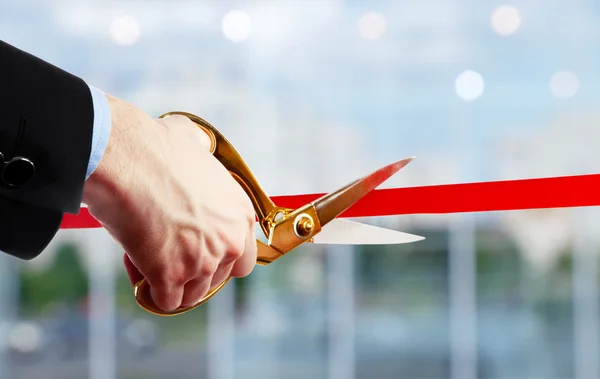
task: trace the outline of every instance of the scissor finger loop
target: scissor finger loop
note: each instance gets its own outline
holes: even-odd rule
[[[220,284],[211,290],[201,299],[194,305],[186,307],[180,307],[171,311],[164,311],[156,306],[150,297],[149,284],[145,278],[137,282],[134,287],[134,296],[138,305],[145,310],[153,314],[161,316],[173,316],[186,313],[196,308],[205,303],[220,291],[233,277],[229,277]]]

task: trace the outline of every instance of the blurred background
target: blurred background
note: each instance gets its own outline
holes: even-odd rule
[[[394,160],[414,155],[418,158],[384,186],[410,186],[593,173],[598,171],[600,76],[600,6],[596,0],[520,0],[509,3],[487,0],[153,0],[139,1],[83,0],[0,1],[0,38],[81,77],[105,91],[132,102],[155,116],[171,110],[186,110],[208,119],[233,142],[271,195],[329,191]],[[0,255],[0,378],[153,379],[321,378],[326,379],[599,379],[600,348],[598,263],[600,215],[595,208],[443,215],[414,215],[358,220],[427,237],[423,242],[393,246],[303,246],[268,267],[259,267],[246,279],[235,281],[203,307],[177,318],[160,318],[146,313],[136,306],[122,263],[122,250],[101,230],[62,230],[42,257],[25,263]],[[308,150],[311,160],[296,158]]]

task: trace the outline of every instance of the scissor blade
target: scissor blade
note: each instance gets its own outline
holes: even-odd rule
[[[423,237],[393,230],[343,219],[337,218],[322,228],[321,232],[314,236],[313,242],[319,244],[336,244],[359,245],[382,245],[400,244],[416,242],[425,239]]]
[[[396,162],[381,168],[374,172],[343,187],[336,191],[323,196],[312,203],[315,207],[320,223],[322,227],[331,221],[370,192],[376,188],[413,160],[414,156]]]

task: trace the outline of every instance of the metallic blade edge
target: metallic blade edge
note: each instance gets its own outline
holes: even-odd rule
[[[395,174],[402,169],[414,159],[414,157],[409,157],[382,167],[366,176],[352,182],[343,187],[320,198],[312,202],[316,210],[321,225],[323,226],[327,224],[368,194]]]
[[[389,229],[366,224],[344,219],[336,218],[328,224],[313,238],[313,242],[317,244],[336,244],[359,245],[385,245],[410,243],[420,241],[425,239],[424,237]]]

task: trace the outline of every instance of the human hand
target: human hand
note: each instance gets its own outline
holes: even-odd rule
[[[256,263],[257,246],[254,234],[255,214],[251,201],[241,187],[209,151],[210,139],[200,128],[184,116],[177,116],[156,120],[124,101],[108,96],[113,119],[110,140],[102,160],[85,184],[83,201],[88,205],[88,210],[119,243],[125,250],[125,265],[132,283],[145,277],[151,289],[152,300],[160,309],[167,311],[197,303],[207,292],[231,276],[242,277],[249,275]]]

